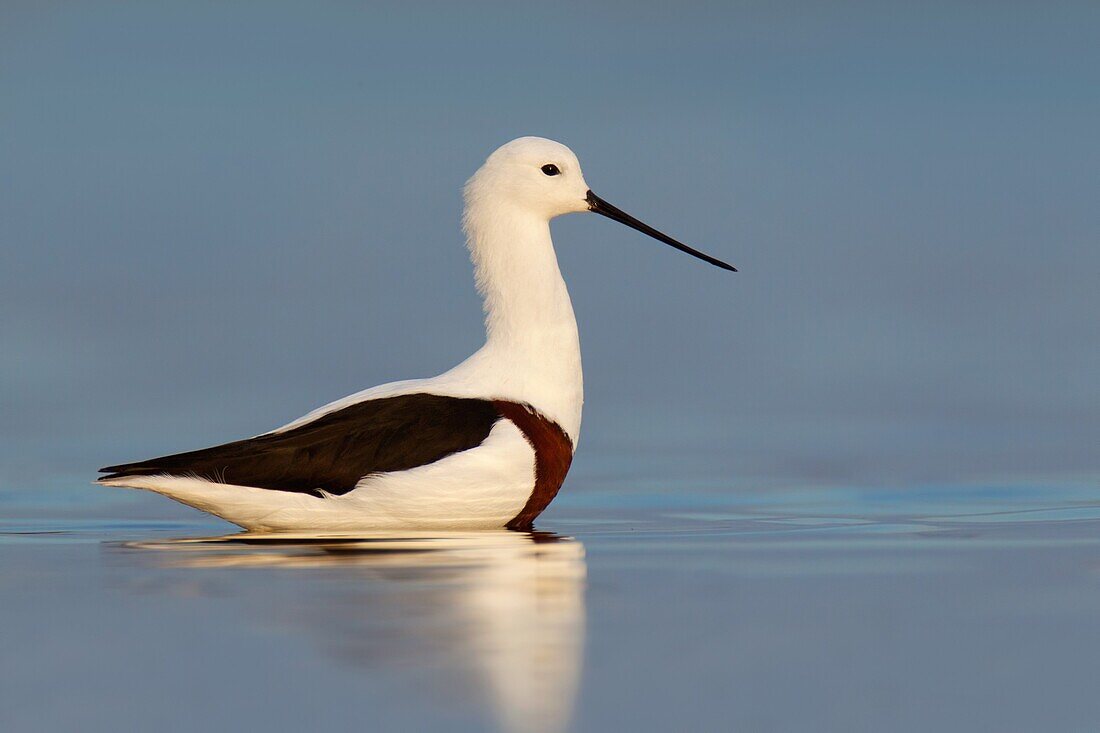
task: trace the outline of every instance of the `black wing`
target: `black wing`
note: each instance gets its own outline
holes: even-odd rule
[[[286,432],[267,434],[214,447],[128,464],[105,467],[99,471],[109,473],[100,480],[142,475],[195,476],[216,482],[294,492],[315,493],[319,489],[338,495],[350,491],[365,475],[410,469],[480,445],[501,416],[492,401],[423,394],[410,394],[361,402],[339,410]]]

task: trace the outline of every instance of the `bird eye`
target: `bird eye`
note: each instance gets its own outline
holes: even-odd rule
[[[552,164],[547,164],[540,167],[543,173],[548,176],[556,176],[560,174],[560,170],[556,165]]]

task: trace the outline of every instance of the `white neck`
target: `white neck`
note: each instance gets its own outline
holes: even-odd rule
[[[580,425],[583,392],[579,336],[571,302],[557,262],[546,218],[488,199],[468,198],[464,222],[478,289],[484,300],[487,338],[485,346],[462,366],[473,368],[492,381],[497,396],[527,402],[560,425],[576,443]]]

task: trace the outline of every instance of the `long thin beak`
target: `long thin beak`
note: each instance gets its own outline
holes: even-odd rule
[[[590,211],[597,213],[644,233],[668,245],[718,267],[730,271],[737,272],[736,268],[729,264],[690,247],[664,234],[605,201],[589,190],[586,197]]]

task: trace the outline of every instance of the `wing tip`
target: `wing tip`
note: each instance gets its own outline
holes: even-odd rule
[[[132,463],[130,464],[120,464],[99,468],[97,472],[105,475],[97,477],[95,481],[99,482],[131,476],[142,476],[160,472],[156,469],[141,463]]]

